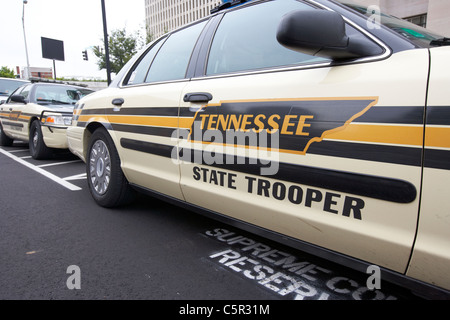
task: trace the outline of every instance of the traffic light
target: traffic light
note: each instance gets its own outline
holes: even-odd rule
[[[88,58],[87,50],[83,50],[85,51],[82,51],[83,56],[83,60],[86,60],[87,62]]]

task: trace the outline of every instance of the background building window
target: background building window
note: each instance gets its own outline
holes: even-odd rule
[[[210,10],[220,4],[221,0],[145,0],[145,7],[148,8],[146,18],[146,23],[147,31],[151,39],[155,40],[157,38],[166,33],[202,18],[210,14]]]
[[[427,14],[420,14],[422,15],[418,15],[410,17],[404,18],[404,20],[406,20],[410,22],[420,26],[424,28],[426,28],[427,24]]]

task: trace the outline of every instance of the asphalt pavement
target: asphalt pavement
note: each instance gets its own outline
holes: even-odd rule
[[[383,282],[379,290],[369,291],[366,284],[368,276],[353,271],[224,224],[215,220],[141,194],[132,205],[116,209],[101,208],[94,203],[87,188],[84,162],[67,152],[58,154],[50,160],[38,161],[30,159],[26,144],[16,144],[12,147],[0,147],[0,300],[107,300],[228,301],[261,301],[261,305],[250,310],[264,314],[267,310],[265,302],[280,300],[412,300],[418,299],[405,290]],[[230,308],[219,312],[238,312],[238,308]],[[189,312],[181,307],[179,312]]]

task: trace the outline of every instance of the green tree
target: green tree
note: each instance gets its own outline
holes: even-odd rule
[[[137,52],[139,48],[138,43],[138,36],[128,35],[127,34],[125,29],[118,29],[112,31],[109,37],[108,41],[110,61],[110,67],[112,72],[117,74],[122,68]],[[99,66],[99,70],[106,69],[106,60],[104,46],[102,45],[100,46],[94,46],[93,51],[94,55],[98,58],[97,65]]]
[[[0,77],[11,78],[15,78],[14,70],[9,68],[5,66],[2,66],[0,69]]]

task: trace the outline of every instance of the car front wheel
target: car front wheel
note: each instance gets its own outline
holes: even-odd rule
[[[116,207],[130,202],[134,196],[134,192],[125,177],[121,169],[118,153],[111,138],[105,129],[101,128],[95,131],[91,137],[88,148],[86,166],[89,190],[94,199],[100,206],[107,207]]]
[[[29,148],[31,156],[35,159],[43,159],[47,158],[52,154],[52,150],[46,146],[44,141],[40,123],[37,120],[32,123],[30,127],[29,138]]]

